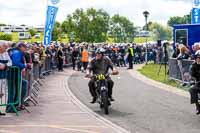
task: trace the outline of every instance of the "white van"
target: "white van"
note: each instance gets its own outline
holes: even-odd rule
[[[25,30],[25,28],[23,27],[15,27],[11,30],[14,32],[24,32]]]
[[[3,32],[12,32],[12,30],[10,26],[2,26],[1,28],[0,26],[0,31]]]

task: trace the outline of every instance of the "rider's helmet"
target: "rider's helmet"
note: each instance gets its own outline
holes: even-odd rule
[[[195,54],[195,59],[200,58],[200,50],[198,50]]]
[[[101,48],[99,48],[96,50],[96,54],[100,54],[104,55],[105,53],[105,49]]]

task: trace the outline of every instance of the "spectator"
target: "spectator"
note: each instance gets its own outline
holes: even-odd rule
[[[134,53],[133,49],[129,44],[128,47],[128,55],[127,59],[128,57],[129,68],[127,69],[133,69],[133,61]]]
[[[0,77],[1,81],[0,79],[1,84],[3,81],[2,79],[6,79],[6,71],[7,67],[11,66],[12,64],[12,62],[9,56],[7,50],[6,52],[7,45],[6,47],[6,42],[2,41],[0,41]],[[1,90],[4,88],[0,88],[0,99],[3,97],[5,92],[2,92],[5,90]],[[3,115],[5,115],[5,113],[1,113],[0,111],[0,116]]]
[[[61,47],[59,47],[58,50],[57,54],[58,64],[58,71],[63,71],[63,52]]]
[[[89,53],[87,48],[85,46],[84,49],[82,53],[82,62],[84,70],[85,73],[86,70],[88,65],[89,59]]]
[[[179,60],[185,59],[189,59],[190,55],[189,54],[189,49],[188,51],[187,47],[183,46],[182,48],[181,46],[180,53],[177,58]]]
[[[171,58],[173,57],[173,50],[174,52],[173,48],[173,44],[171,43],[167,43],[167,49],[168,57]]]
[[[200,51],[200,43],[195,43],[192,47],[193,52],[192,57],[193,60],[194,58],[195,54],[199,49]]]
[[[188,47],[182,46],[180,50],[180,53],[178,57],[177,57],[179,69],[180,69],[182,79],[183,83],[183,87],[184,86],[187,84],[184,82],[188,80],[184,77],[186,77],[185,74],[186,76],[186,71],[183,66],[182,60],[187,59],[189,59],[190,55],[189,54],[189,50],[186,48]]]
[[[16,48],[11,51],[11,56],[10,54],[13,64],[13,66],[16,66],[20,68],[20,72],[24,73],[26,68],[31,68],[31,66],[28,62],[26,65],[25,58],[25,53],[27,49],[27,46],[23,43],[18,43],[18,44],[17,48]],[[17,77],[17,73],[16,72],[12,74],[16,74],[12,76],[16,77],[18,78],[15,78],[15,84],[10,86],[14,87],[12,88],[14,89],[10,89],[10,93],[8,94],[10,94],[8,98],[8,103],[16,103],[17,97],[17,91],[19,82],[18,82],[20,77]],[[22,110],[25,109],[24,105],[24,101],[27,91],[28,84],[27,80],[23,79],[22,78],[21,95],[21,105],[18,109],[18,110]],[[15,111],[11,109],[13,108],[11,106],[7,106],[6,112],[10,112],[11,113],[15,112]]]
[[[80,54],[77,47],[75,47],[72,52],[72,60],[73,70],[75,70],[76,65],[76,61]]]
[[[9,55],[7,51],[6,51],[8,46],[7,46],[6,42],[0,42],[0,69],[2,70],[6,69],[7,66],[12,66],[12,62]]]
[[[180,53],[179,44],[177,42],[175,45],[175,49],[172,57],[175,58],[177,58]]]

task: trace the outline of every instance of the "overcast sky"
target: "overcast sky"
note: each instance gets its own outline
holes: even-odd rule
[[[60,0],[60,7],[58,13],[57,19],[55,20],[62,22],[66,18],[67,14],[72,13],[75,9],[79,8],[83,8],[83,9],[92,7],[97,8],[102,8],[112,15],[117,13],[123,15],[127,17],[135,23],[135,25],[140,26],[144,25],[144,18],[142,14],[143,10],[148,10],[150,13],[150,20],[166,24],[170,16],[182,16],[189,13],[192,7],[192,0]],[[32,26],[44,24],[45,22],[46,10],[46,6],[47,0],[0,0],[0,23],[13,24],[17,25],[24,24]]]

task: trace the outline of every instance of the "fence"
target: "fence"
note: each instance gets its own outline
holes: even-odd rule
[[[0,104],[1,108],[2,106],[6,107],[6,111],[9,112],[12,110],[13,111],[18,115],[18,110],[17,112],[16,106],[21,104],[21,84],[22,86],[21,77],[21,72],[19,68],[17,67],[9,67],[8,69],[4,71],[0,71],[1,78],[0,79],[0,93],[5,95],[1,98],[1,102]]]
[[[192,64],[195,61],[189,60],[179,60],[172,58],[170,59],[169,60],[169,75],[171,79],[180,80],[178,81],[188,82],[190,79],[190,68]]]
[[[7,111],[5,112],[11,112],[16,113],[17,117],[19,114],[17,108],[21,105],[21,101],[25,103],[29,101],[35,105],[35,107],[38,103],[37,99],[39,95],[40,87],[43,85],[44,81],[44,76],[46,76],[50,74],[50,73],[54,73],[56,65],[57,62],[55,58],[46,57],[46,58],[43,64],[37,63],[33,63],[32,69],[27,69],[24,75],[18,67],[10,67],[8,70],[0,71],[0,108],[1,107]],[[64,61],[65,65],[70,65],[71,61],[71,57],[68,57],[69,55],[64,58]],[[25,106],[25,110],[30,113],[30,112]]]

